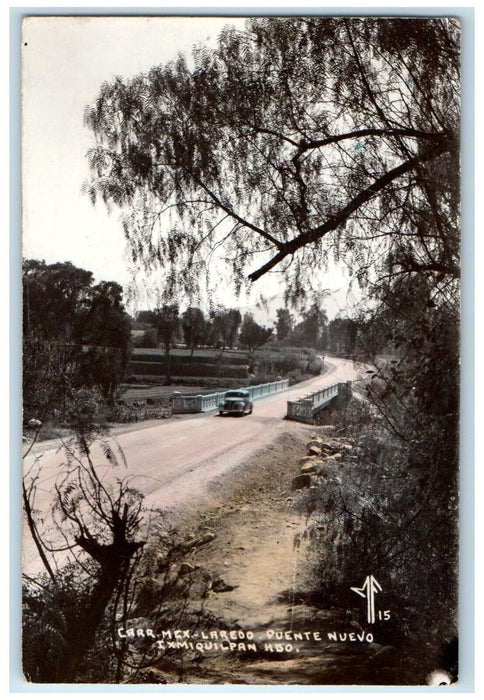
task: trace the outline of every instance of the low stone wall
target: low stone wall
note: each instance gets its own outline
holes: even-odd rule
[[[155,405],[147,405],[145,401],[137,401],[129,405],[119,405],[109,411],[108,416],[109,422],[124,423],[131,423],[141,421],[156,419],[163,419],[172,417],[172,409],[171,402],[168,400]]]

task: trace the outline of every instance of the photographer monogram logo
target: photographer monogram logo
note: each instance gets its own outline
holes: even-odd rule
[[[390,619],[390,610],[375,610],[375,596],[382,591],[382,588],[374,576],[371,575],[366,577],[362,587],[351,587],[351,590],[367,600],[367,618],[368,624],[375,624],[376,619],[385,621]]]

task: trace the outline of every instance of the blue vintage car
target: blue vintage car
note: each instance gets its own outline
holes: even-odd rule
[[[221,416],[225,414],[239,414],[237,415],[252,414],[253,406],[248,390],[230,390],[225,393],[223,401],[219,403],[219,413]]]

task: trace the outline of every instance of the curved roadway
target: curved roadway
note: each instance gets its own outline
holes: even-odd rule
[[[166,509],[178,507],[188,500],[195,501],[201,497],[208,483],[246,461],[259,450],[274,441],[278,434],[308,426],[283,419],[286,414],[286,402],[340,381],[355,380],[360,372],[352,361],[335,358],[325,358],[330,369],[326,373],[299,384],[286,391],[255,401],[252,416],[223,416],[213,413],[182,416],[136,428],[116,429],[116,439],[123,450],[131,477],[130,483],[144,494],[146,505]],[[62,468],[63,454],[39,443],[35,452],[42,466],[35,507],[44,514],[50,511],[54,481]],[[36,569],[37,552],[26,530],[23,549],[24,568],[31,571]],[[93,446],[92,456],[96,465],[107,463],[99,446]],[[30,455],[26,469],[33,462]]]

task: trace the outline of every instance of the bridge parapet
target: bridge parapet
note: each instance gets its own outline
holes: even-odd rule
[[[288,401],[286,418],[289,419],[313,424],[314,414],[335,399],[342,401],[347,401],[351,396],[351,381],[341,382],[325,387],[317,391],[303,397],[295,401]]]
[[[287,413],[286,417],[289,419],[303,422],[312,423],[313,421],[313,405],[311,401],[307,399],[300,399],[296,401],[287,401]]]
[[[248,391],[252,400],[256,400],[288,389],[289,387],[289,379],[279,380],[275,382],[266,383],[247,387],[243,388]]]
[[[217,409],[219,404],[224,398],[225,392],[215,392],[210,394],[185,396],[179,393],[173,394],[173,414],[206,412]],[[252,401],[289,389],[289,380],[285,379],[274,382],[240,388],[248,391]]]

